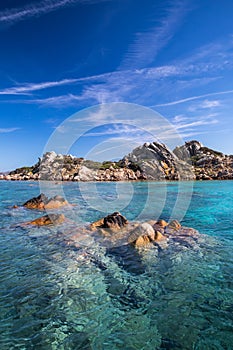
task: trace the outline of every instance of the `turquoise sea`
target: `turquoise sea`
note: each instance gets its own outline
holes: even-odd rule
[[[177,183],[139,182],[130,184],[122,183],[86,183],[81,186],[77,183],[63,183],[63,191],[66,198],[75,205],[70,209],[63,209],[64,214],[69,218],[69,222],[54,228],[23,228],[17,225],[37,217],[42,213],[21,208],[13,209],[12,205],[19,205],[41,192],[38,182],[12,182],[0,181],[0,262],[0,350],[18,349],[67,350],[81,349],[88,350],[140,349],[192,350],[233,350],[233,181],[197,182],[192,186],[188,183]],[[82,226],[110,213],[117,209],[130,220],[140,220],[182,218],[182,225],[193,227],[203,234],[201,242],[196,248],[186,246],[182,250],[172,247],[160,251],[151,249],[137,251],[120,245],[110,246],[79,232]],[[49,183],[42,185],[43,189],[54,195],[61,190],[59,184]],[[77,245],[68,244],[70,235],[75,231],[79,233]]]

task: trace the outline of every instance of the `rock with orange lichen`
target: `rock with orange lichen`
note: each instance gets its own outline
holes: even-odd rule
[[[104,223],[104,218],[102,218],[90,224],[90,226],[91,230],[95,230],[102,227]]]
[[[159,231],[155,231],[155,241],[160,241],[166,239],[166,237]]]
[[[38,218],[34,220],[21,224],[21,226],[26,226],[30,225],[35,226],[40,226],[57,225],[63,223],[65,220],[65,216],[62,214],[50,214]]]
[[[151,243],[151,241],[149,237],[150,236],[144,235],[140,236],[132,243],[137,247],[142,247],[146,246]]]
[[[48,201],[48,199],[43,193],[38,196],[39,197],[34,197],[30,199],[23,204],[23,206],[29,209],[38,209],[43,210],[44,208],[44,203]]]
[[[62,207],[67,206],[69,205],[68,201],[66,201],[63,197],[59,196],[54,196],[54,197],[48,200],[49,201],[45,203],[44,208],[47,209],[57,209]]]
[[[159,220],[155,223],[162,227],[165,227],[169,224],[164,220]]]
[[[138,224],[131,232],[128,241],[131,243],[136,247],[143,247],[148,246],[159,243],[159,242],[163,241],[167,241],[167,238],[163,236],[161,232],[154,230],[153,226],[148,223],[141,223],[143,224]]]
[[[126,218],[122,216],[119,212],[115,212],[91,224],[89,227],[90,232],[95,230],[95,231],[100,233],[104,236],[104,240],[115,245],[128,244],[132,245],[137,248],[144,247],[152,248],[156,246],[163,250],[170,247],[178,247],[185,250],[187,246],[195,250],[198,246],[198,243],[201,236],[198,231],[191,228],[183,227],[178,220],[173,220],[169,223],[164,220],[150,220],[144,223],[134,222],[128,222]]]
[[[52,209],[56,209],[69,205],[69,204],[63,197],[59,196],[55,196],[49,199],[49,198],[42,193],[38,197],[34,197],[23,204],[23,206],[29,209],[36,209],[41,210]]]
[[[133,230],[132,229],[128,238],[128,242],[131,243],[137,247],[139,247],[147,245],[154,241],[155,241],[155,232],[152,226],[148,223],[141,223],[143,224],[138,224]]]
[[[171,229],[177,230],[181,229],[181,223],[180,225],[179,221],[175,220],[173,220],[166,226]]]

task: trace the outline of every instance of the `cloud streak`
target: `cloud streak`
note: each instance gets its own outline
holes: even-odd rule
[[[127,139],[131,138],[133,139],[137,137],[144,137],[146,134],[148,137],[148,133],[144,131],[146,130],[141,130],[134,126],[120,123],[118,124],[114,124],[114,123],[107,127],[106,126],[101,128],[103,129],[96,131],[92,132],[88,132],[82,136],[89,137],[95,137],[106,136],[106,135],[114,137],[118,136],[119,137],[127,137]]]
[[[175,5],[168,8],[166,14],[159,24],[158,23],[147,32],[139,33],[136,34],[136,38],[133,43],[129,48],[125,58],[120,66],[120,69],[134,66],[138,68],[148,66],[146,65],[151,64],[162,48],[165,47],[175,34],[183,19],[189,10],[186,1],[176,1]]]
[[[198,127],[200,126],[214,124],[218,123],[219,122],[215,119],[210,120],[210,119],[207,118],[206,120],[199,120],[189,123],[176,125],[176,129],[178,130],[183,129],[189,129],[194,127]]]
[[[0,23],[7,24],[13,24],[25,20],[29,18],[38,17],[45,14],[52,12],[64,7],[70,6],[74,4],[91,4],[96,2],[109,1],[107,0],[45,0],[28,4],[23,7],[6,10],[0,12]]]
[[[43,106],[50,106],[54,107],[59,108],[70,106],[75,104],[80,101],[80,97],[78,95],[70,94],[66,94],[64,95],[54,96],[46,98],[36,99],[31,99],[18,101],[18,100],[13,102],[20,103],[20,102],[24,103],[33,104],[37,104]]]
[[[31,92],[60,86],[64,85],[68,85],[76,83],[78,79],[62,79],[64,80],[48,82],[36,83],[28,83],[13,87],[8,88],[1,90],[0,91],[0,95],[30,95]]]
[[[197,116],[189,117],[182,115],[178,115],[173,118],[173,124],[175,128],[179,133],[182,137],[190,137],[195,135],[196,134],[200,134],[204,132],[205,134],[206,130],[203,130],[203,126],[208,126],[217,124],[219,122],[216,118],[218,114],[216,113],[210,113],[210,114],[203,116]],[[200,132],[196,130],[201,127],[202,127]]]
[[[200,106],[200,108],[206,109],[211,108],[219,107],[221,105],[220,101],[216,100],[205,100]]]
[[[164,103],[159,103],[155,104],[155,101],[160,101],[172,99],[174,90],[181,95],[196,86],[207,85],[218,79],[222,78],[219,74],[219,70],[233,68],[233,63],[229,65],[233,43],[228,41],[223,43],[204,46],[187,57],[176,61],[172,64],[154,67],[138,69],[124,69],[92,76],[80,77],[75,77],[71,79],[63,79],[59,81],[55,81],[36,83],[28,83],[0,90],[0,95],[21,95],[30,96],[31,98],[19,100],[3,101],[2,102],[37,104],[43,106],[47,106],[63,108],[70,106],[84,105],[92,103],[123,102],[131,102],[141,104],[145,104],[151,107],[164,107],[176,105],[204,98],[227,94],[231,94],[233,90],[222,91],[188,97]],[[71,85],[71,83],[74,87],[71,92],[60,95],[56,94],[45,96],[37,96],[33,98],[32,92],[64,85]],[[79,84],[78,91],[75,87]],[[215,57],[214,63],[211,57]],[[206,109],[211,107],[206,105]],[[224,61],[221,59],[224,55]]]
[[[15,127],[11,128],[0,128],[0,133],[10,133],[18,130],[21,128]]]
[[[232,94],[233,92],[233,90],[228,90],[226,91],[222,91],[205,94],[201,95],[193,96],[186,98],[169,102],[162,104],[158,104],[150,107],[163,107],[175,105],[185,103],[190,101],[199,99],[207,97],[222,95],[228,94]]]
[[[202,103],[195,103],[188,108],[188,111],[193,112],[198,111],[196,110],[214,109],[218,108],[222,106],[221,102],[218,100],[210,100],[206,99],[203,101],[200,102]]]

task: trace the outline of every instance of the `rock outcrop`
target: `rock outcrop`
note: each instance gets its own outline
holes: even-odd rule
[[[39,161],[36,167],[40,180],[49,180],[62,181],[73,180],[74,177],[77,176],[80,170],[82,162],[83,162],[83,158],[78,158],[71,155],[65,155],[57,154],[54,152],[46,152],[43,156]]]
[[[178,158],[187,159],[192,163],[193,169],[195,176],[195,180],[218,180],[233,179],[233,155],[225,155],[222,153],[203,146],[200,142],[196,141],[185,142],[185,145],[175,148],[174,152]]]
[[[146,143],[134,149],[131,153],[124,157],[122,161],[123,165],[135,171],[140,173],[140,177],[147,180],[190,180],[194,179],[192,168],[189,164],[180,159],[171,151],[163,144],[156,142],[151,143]]]
[[[128,241],[137,247],[147,246],[148,244],[164,239],[166,239],[162,234],[154,229],[151,224],[147,223],[141,223],[143,224],[139,224],[132,230],[128,239]]]
[[[50,215],[45,215],[34,220],[21,224],[21,226],[42,226],[54,225],[58,225],[64,222],[65,220],[65,216],[62,214],[48,214]]]
[[[176,147],[174,150],[174,154],[180,159],[189,159],[192,157],[196,156],[200,150],[203,146],[199,141],[189,141],[191,142],[186,142],[185,145],[184,145],[180,147]]]
[[[23,206],[29,209],[45,210],[56,209],[69,205],[69,204],[63,197],[59,196],[55,196],[51,198],[49,198],[42,193],[38,197],[34,197],[23,204]]]
[[[119,212],[115,212],[91,224],[90,226],[91,232],[96,231],[103,235],[105,239],[107,238],[109,242],[114,242],[115,245],[120,244],[129,244],[136,248],[139,248],[156,246],[163,250],[164,249],[174,246],[186,249],[188,247],[196,249],[198,240],[201,236],[198,231],[191,228],[183,227],[177,220],[173,220],[169,223],[163,220],[155,221],[151,220],[143,223],[139,222],[130,222],[123,216]],[[79,237],[77,234],[74,239]],[[106,237],[106,232],[108,233]]]
[[[122,215],[118,212],[115,212],[91,224],[90,226],[92,230],[95,229],[105,229],[109,230],[114,231],[121,229],[127,226],[128,222],[128,220]]]
[[[149,180],[200,180],[233,179],[233,156],[228,156],[203,146],[200,142],[196,141],[185,142],[185,145],[176,148],[173,152],[166,147],[166,145],[156,142],[150,143],[146,143],[136,148],[122,159],[116,162],[108,161],[102,163],[75,157],[71,155],[63,155],[52,152],[46,152],[40,160],[33,167],[25,167],[17,169],[7,174],[0,174],[0,180],[40,180],[63,181],[126,181]]]
[[[183,250],[189,249],[199,249],[199,241],[201,244],[201,236],[198,231],[191,228],[183,227],[176,219],[168,223],[163,220],[156,221],[151,219],[149,222],[129,222],[120,212],[114,212],[87,226],[72,229],[65,233],[65,240],[67,245],[78,247],[85,245],[85,241],[87,237],[91,239],[93,245],[95,240],[102,243],[107,248],[115,247],[114,249],[118,247],[129,247],[137,249],[151,249],[155,248],[160,251],[165,249],[176,248]],[[25,228],[32,226],[42,226],[57,225],[70,221],[62,214],[50,214],[39,217],[31,221],[20,223],[18,226]],[[25,203],[28,204],[28,208],[40,209],[44,206],[38,204],[43,203],[47,197],[41,195]]]

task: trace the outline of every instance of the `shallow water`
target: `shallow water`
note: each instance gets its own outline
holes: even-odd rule
[[[232,256],[233,240],[233,181],[196,182],[193,187],[188,183],[149,183],[144,182],[131,184],[121,183],[100,183],[96,185],[98,198],[93,195],[93,184],[85,184],[82,188],[76,183],[63,183],[64,194],[70,202],[76,204],[72,209],[66,209],[62,212],[71,220],[68,224],[53,228],[33,228],[23,229],[16,224],[38,217],[40,213],[21,208],[12,209],[13,204],[21,204],[31,197],[39,194],[39,185],[35,182],[9,182],[1,181],[0,186],[0,240],[1,244],[0,267],[0,350],[17,349],[65,349],[101,349],[170,349],[178,350],[233,349],[233,260]],[[193,249],[189,248],[177,249],[173,247],[166,250],[148,249],[137,252],[124,246],[109,246],[84,235],[80,237],[78,246],[68,245],[69,233],[76,227],[82,226],[118,209],[130,220],[142,220],[162,218],[169,220],[175,214],[180,217],[185,213],[182,224],[196,228],[203,234],[198,246]],[[51,195],[57,194],[59,185],[50,183],[46,185]],[[186,212],[189,194],[193,194],[190,206]],[[177,208],[172,215],[172,208],[178,203]],[[178,192],[182,201],[177,201]]]

